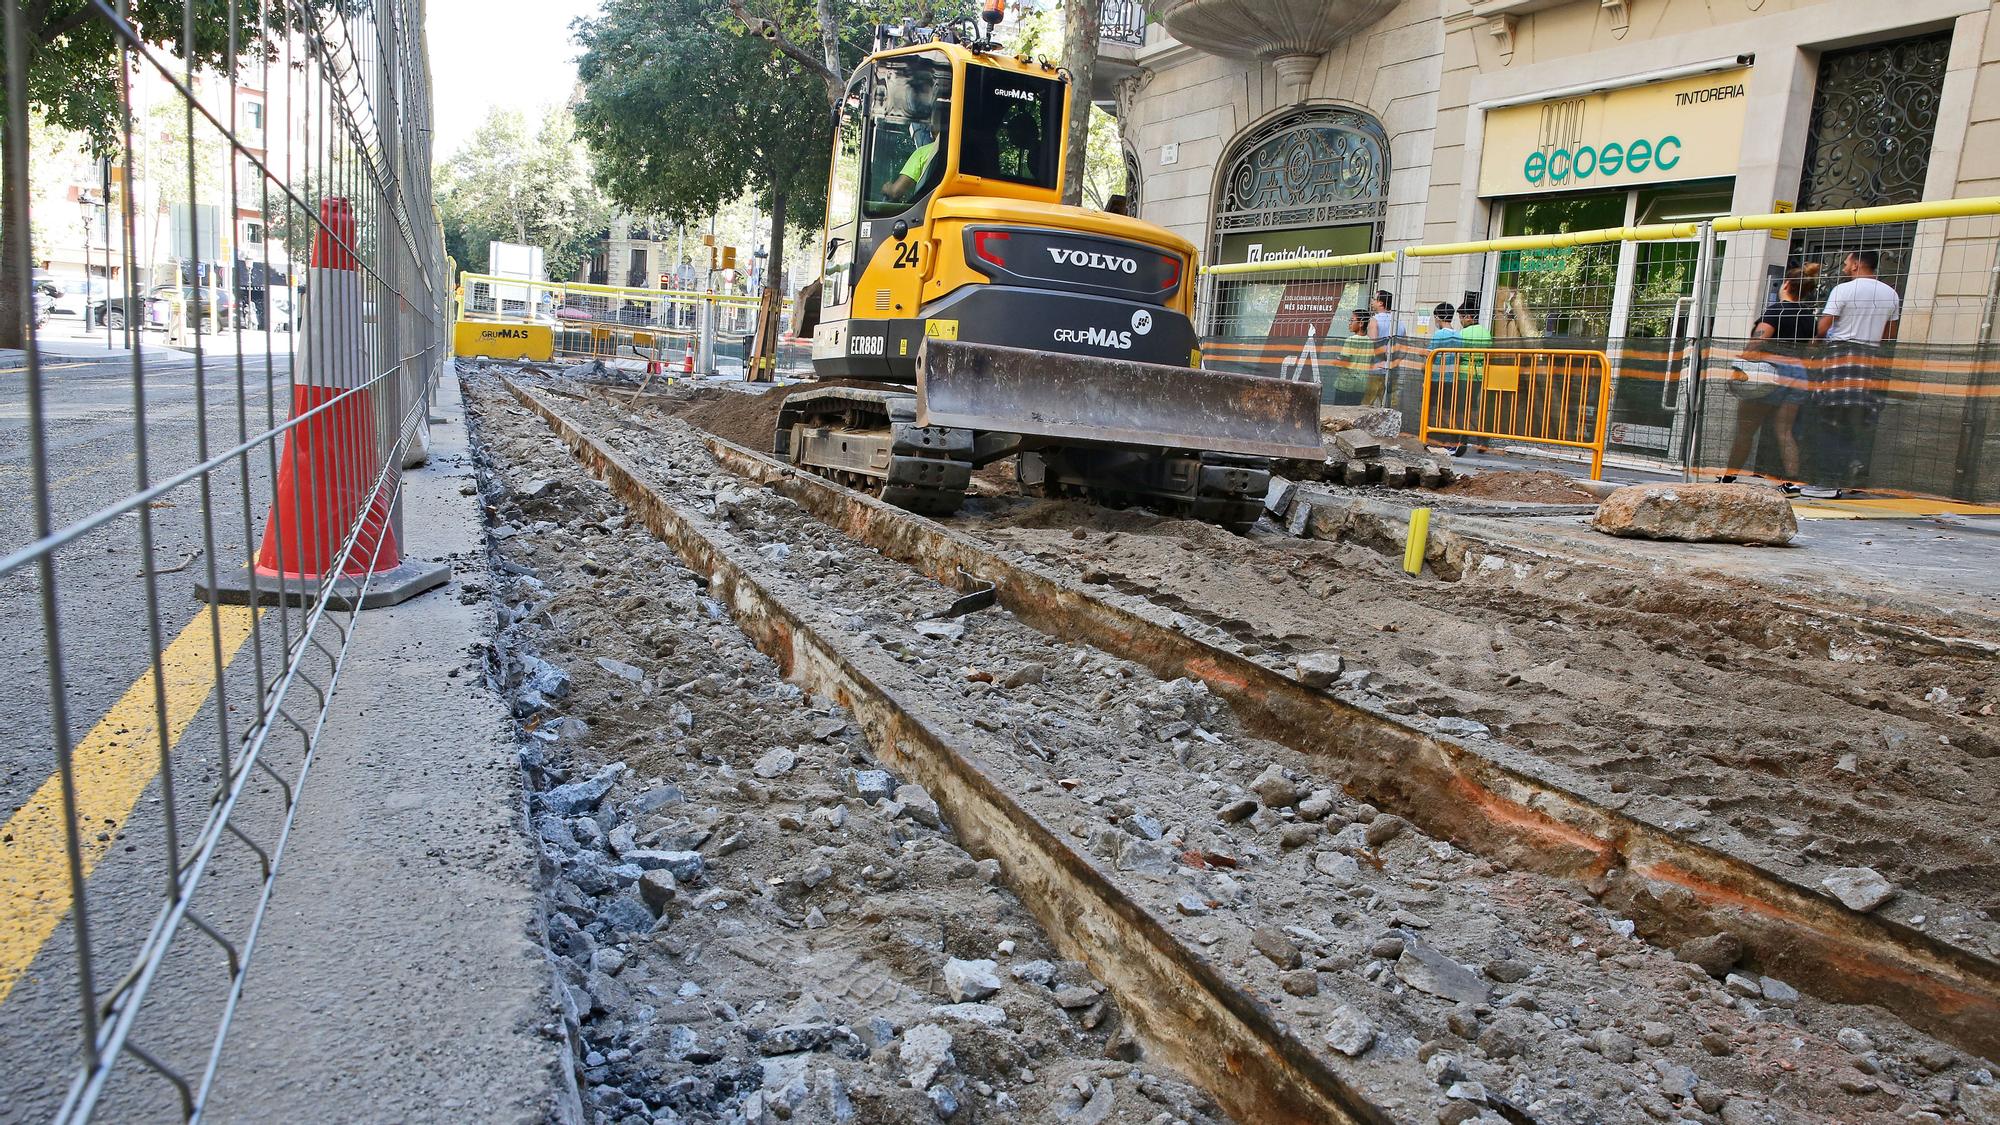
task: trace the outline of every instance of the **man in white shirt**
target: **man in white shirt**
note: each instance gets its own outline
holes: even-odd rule
[[[1818,338],[1873,345],[1896,337],[1899,325],[1900,301],[1894,289],[1876,278],[1879,257],[1873,250],[1852,251],[1844,258],[1842,272],[1847,279],[1832,289],[1817,325]]]
[[[1882,343],[1895,341],[1899,327],[1900,301],[1893,288],[1877,279],[1878,255],[1872,250],[1856,250],[1846,255],[1841,272],[1847,279],[1832,289],[1816,325],[1816,336],[1832,346],[1811,374],[1814,482],[1802,491],[1808,497],[1835,497],[1848,488],[1866,485],[1875,421],[1882,402],[1876,389],[1885,359],[1879,350]]]

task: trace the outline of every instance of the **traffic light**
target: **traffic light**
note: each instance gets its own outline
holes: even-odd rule
[[[736,268],[737,247],[725,246],[722,250],[722,269],[731,270]]]

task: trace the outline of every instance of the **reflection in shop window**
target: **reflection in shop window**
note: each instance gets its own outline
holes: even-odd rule
[[[1495,292],[1493,331],[1496,338],[1602,338],[1608,335],[1615,293],[1619,246],[1615,244],[1501,253]],[[1505,205],[1502,222],[1503,236],[1556,234],[1624,225],[1627,192],[1617,191],[1563,197],[1514,200]]]

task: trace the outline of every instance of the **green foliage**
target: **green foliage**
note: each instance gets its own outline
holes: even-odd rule
[[[572,278],[613,216],[612,208],[593,181],[588,153],[579,139],[574,115],[564,106],[553,110],[536,126],[518,111],[495,109],[462,148],[437,170],[439,211],[443,217],[447,251],[466,269],[478,272],[487,268],[488,241],[498,240],[542,247],[550,278]]]
[[[19,5],[23,31],[28,109],[51,128],[86,133],[97,152],[113,152],[121,126],[119,70],[121,41],[88,0],[43,0]],[[282,40],[285,29],[295,24],[300,6],[286,4],[232,5],[210,0],[187,5],[177,0],[128,0],[126,15],[143,40],[160,48],[163,55],[204,68],[226,67],[231,60],[231,39],[237,44],[234,61],[248,64],[261,44]],[[0,268],[0,347],[20,347],[27,297],[19,278]],[[15,239],[30,237],[26,199],[6,199],[0,236],[9,262]],[[0,51],[0,123],[8,119],[9,62]],[[305,10],[338,0],[307,0]],[[11,166],[0,177],[1,184],[11,177]],[[192,36],[183,37],[191,22]]]
[[[1083,198],[1084,205],[1102,210],[1112,196],[1127,192],[1127,174],[1123,144],[1117,118],[1100,107],[1093,106],[1085,155]]]
[[[828,143],[828,105],[823,79],[780,57],[768,41],[747,35],[724,7],[706,0],[609,0],[599,18],[578,23],[585,51],[578,65],[584,96],[577,110],[578,128],[597,160],[599,181],[617,203],[629,210],[691,224],[749,190],[767,210],[782,194],[791,220],[817,224],[823,210]]]

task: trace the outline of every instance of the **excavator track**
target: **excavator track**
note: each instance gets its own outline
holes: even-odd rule
[[[804,391],[790,397],[782,409],[774,440],[774,453],[790,463],[847,486],[874,495],[899,508],[926,515],[948,515],[960,509],[970,482],[973,435],[969,430],[917,425],[915,395],[871,388],[830,388]]]

